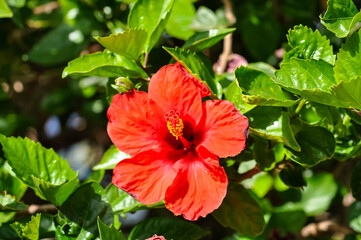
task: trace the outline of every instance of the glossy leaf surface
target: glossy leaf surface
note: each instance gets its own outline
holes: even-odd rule
[[[67,200],[61,207],[56,217],[56,221],[59,229],[57,232],[60,237],[64,239],[68,237],[74,237],[77,239],[97,239],[99,236],[97,221],[98,217],[104,224],[109,225],[113,223],[113,212],[109,203],[102,198],[104,191],[102,187],[97,182],[90,182],[78,188]]]
[[[146,46],[146,51],[148,54],[158,40],[160,36],[164,30],[169,17],[173,6],[174,0],[160,0],[156,1],[148,0],[138,0],[134,5],[129,14],[128,23],[130,28],[143,28],[148,31],[148,34]]]
[[[9,138],[0,135],[0,139],[5,156],[17,177],[25,183],[34,189],[39,196],[48,200],[57,205],[61,205],[78,185],[77,173],[71,169],[67,161],[57,155],[53,149],[45,149],[40,143],[36,143],[26,138],[25,139],[13,137]]]
[[[285,107],[293,105],[296,101],[292,99],[290,95],[282,90],[273,80],[270,76],[263,72],[258,70],[247,67],[240,66],[242,67],[237,68],[235,72],[235,76],[237,80],[238,84],[242,90],[243,96],[242,95],[243,100],[249,104],[252,104],[264,106],[285,106]]]
[[[304,59],[314,59],[316,60],[321,59],[327,62],[332,65],[334,65],[336,56],[333,53],[333,48],[330,44],[330,42],[325,36],[321,36],[320,32],[318,30],[314,31],[310,28],[300,25],[296,25],[291,31],[290,29],[287,36],[288,42],[292,49],[294,49],[293,54],[287,54],[289,58],[293,56]]]
[[[69,62],[67,67],[63,70],[62,78],[72,75],[92,76],[109,77],[125,77],[127,76],[135,78],[141,77],[144,78],[148,78],[148,75],[134,62],[126,58],[108,51],[89,54],[75,59]]]
[[[183,48],[189,49],[195,51],[201,51],[205,49],[209,48],[214,45],[218,42],[222,40],[225,36],[231,33],[237,29],[234,28],[231,28],[227,29],[211,29],[207,31],[197,33],[191,36],[185,43],[182,47]]]
[[[107,49],[115,53],[133,60],[137,59],[140,54],[145,50],[145,46],[148,34],[146,30],[141,28],[132,28],[121,33],[115,34],[105,37],[95,37],[95,39]]]
[[[342,38],[347,36],[352,28],[357,24],[357,18],[360,22],[361,17],[355,5],[352,0],[330,0],[326,3],[328,4],[327,10],[323,18],[321,18],[321,22],[325,25],[327,29],[336,34],[337,37]]]

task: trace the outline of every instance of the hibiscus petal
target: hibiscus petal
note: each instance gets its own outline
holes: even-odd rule
[[[148,90],[149,94],[149,98],[153,100],[166,112],[173,110],[177,111],[181,114],[180,118],[190,119],[192,125],[197,125],[202,114],[201,103],[201,98],[210,95],[210,91],[208,87],[190,74],[186,70],[181,64],[177,63],[176,64],[168,65],[163,67],[155,74],[151,78]]]
[[[113,171],[113,178],[112,180],[113,184],[127,192],[140,202],[144,204],[154,204],[164,199],[165,191],[175,178],[176,173],[173,169],[174,161],[168,159],[165,153],[167,151],[162,151],[161,153],[152,151],[147,151],[136,155],[132,158],[123,160],[119,162]]]
[[[107,113],[109,121],[107,128],[108,134],[112,141],[118,149],[132,156],[136,155],[138,153],[152,149],[156,150],[161,148],[168,144],[164,140],[166,135],[168,132],[165,123],[163,114],[158,111],[158,107],[154,102],[148,101],[148,94],[144,92],[134,91],[115,95],[109,108]]]
[[[240,153],[245,148],[245,144],[248,133],[248,119],[239,112],[231,102],[223,100],[218,100],[210,101],[210,100],[203,103],[204,110],[203,111],[204,123],[203,130],[203,136],[199,144],[207,148],[211,152],[220,157],[234,156]]]
[[[216,209],[220,206],[226,194],[228,182],[227,176],[223,168],[219,166],[219,162],[217,157],[206,150],[203,150],[209,152],[203,157],[199,156],[197,157],[190,153],[184,159],[177,161],[174,167],[177,171],[177,175],[173,182],[166,191],[165,198],[166,207],[176,215],[182,214],[185,219],[195,221],[201,216],[204,217]]]

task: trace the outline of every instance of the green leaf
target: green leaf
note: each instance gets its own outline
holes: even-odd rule
[[[255,143],[254,144],[252,154],[253,152],[253,156],[257,163],[259,167],[262,171],[266,171],[270,170],[274,167],[276,162],[274,153],[268,141],[261,139],[255,139]]]
[[[189,38],[182,47],[182,48],[189,49],[193,51],[201,51],[205,49],[209,48],[214,45],[220,41],[227,35],[235,31],[237,29],[235,28],[231,28],[227,29],[211,29],[207,31],[196,33]]]
[[[22,182],[17,178],[14,176],[12,176],[10,172],[9,173],[11,167],[6,163],[1,167],[0,168],[0,190],[5,191],[9,194],[14,196],[18,199],[21,199],[25,193],[27,189],[27,185]]]
[[[147,79],[148,75],[134,62],[124,57],[108,51],[98,52],[82,56],[73,60],[69,62],[67,67],[64,70],[62,76],[64,78],[70,75],[94,76],[107,77],[121,77],[119,76],[135,78],[141,77]]]
[[[284,166],[279,174],[280,177],[283,182],[288,186],[298,188],[300,187],[301,188],[307,185],[307,184],[303,176],[303,168],[299,165],[294,163],[288,162],[290,163]]]
[[[283,143],[296,151],[300,151],[300,147],[296,140],[290,124],[290,118],[287,113],[283,112],[281,108],[273,107],[257,107],[252,110],[246,114],[246,115],[250,121],[250,133],[261,137],[265,139],[274,140],[274,141]]]
[[[115,214],[119,214],[129,212],[134,212],[139,210],[151,208],[164,207],[164,204],[161,200],[161,202],[150,205],[144,205],[131,196],[126,192],[120,189],[111,183],[106,189],[105,192],[104,196],[108,201],[112,207],[113,211]]]
[[[195,8],[193,4],[194,0],[175,0],[174,3],[171,13],[166,26],[166,32],[170,35],[175,37],[179,39],[185,40],[189,38],[190,36],[194,34],[194,31],[189,28],[190,23],[191,24],[196,12]]]
[[[304,225],[307,221],[307,217],[304,211],[298,206],[294,204],[287,204],[287,203],[279,207],[275,207],[273,210],[272,215],[269,221],[269,225],[271,228],[275,228],[281,231],[280,232],[281,236],[283,236],[290,232],[297,234],[299,234],[299,233],[304,226]]]
[[[204,6],[200,6],[197,11],[195,16],[190,26],[191,29],[198,31],[206,31],[212,29],[222,29],[226,28],[229,24],[229,23],[226,17],[223,9],[220,9],[215,12]]]
[[[353,168],[352,172],[350,185],[351,187],[353,197],[358,200],[360,201],[361,199],[361,175],[359,174],[361,170],[361,161],[358,161],[354,168]]]
[[[201,228],[195,224],[183,220],[166,218],[151,218],[145,220],[138,224],[134,227],[129,235],[128,240],[137,240],[144,239],[152,237],[155,233],[159,236],[164,236],[165,239],[180,240],[185,240],[183,239],[191,240],[195,240],[200,239],[205,236],[209,234],[209,232]]]
[[[115,166],[122,160],[130,157],[129,155],[120,151],[119,150],[115,145],[112,145],[104,154],[100,162],[101,163],[99,163],[93,167],[93,170],[99,170],[103,169],[108,170],[114,169]]]
[[[22,239],[33,240],[38,240],[39,238],[39,231],[41,215],[40,213],[35,216],[32,216],[31,219],[25,226],[18,222],[11,224],[11,226],[18,234]]]
[[[47,200],[53,203],[58,206],[60,206],[68,197],[78,186],[79,185],[78,174],[76,174],[73,178],[68,180],[68,181],[61,184],[53,184],[42,179],[34,176],[32,176],[32,179],[35,186],[36,193],[43,197]]]
[[[122,233],[121,232],[121,231],[116,230],[114,226],[111,226],[109,227],[105,224],[98,218],[97,220],[99,232],[100,238],[100,240],[126,240],[126,239]]]
[[[356,78],[361,77],[361,70],[359,66],[361,59],[361,31],[359,31],[355,34],[347,39],[346,43],[342,45],[340,50],[338,54],[337,53],[337,58],[334,69],[336,82],[338,83],[342,82],[346,82]]]
[[[11,11],[7,5],[5,0],[0,0],[0,18],[11,18],[13,15],[12,11]]]
[[[256,107],[256,105],[251,105],[246,103],[242,98],[242,91],[240,87],[238,85],[236,81],[227,86],[227,90],[225,92],[225,99],[233,103],[238,110],[243,114],[244,114],[249,111]]]
[[[321,173],[306,179],[307,185],[302,193],[301,204],[308,217],[309,216],[315,216],[326,211],[330,207],[332,200],[336,195],[337,191],[337,184],[334,179],[332,174],[328,173]]]
[[[281,33],[281,29],[274,12],[271,1],[267,0],[268,1],[250,1],[245,4],[242,8],[239,21],[240,23],[239,28],[243,44],[248,52],[252,55],[251,56],[257,60],[264,60],[274,53],[279,44]]]
[[[97,217],[105,224],[110,226],[113,222],[113,213],[110,204],[102,198],[105,192],[103,188],[96,182],[91,182],[81,186],[64,202],[55,218],[59,229],[57,229],[57,235],[63,239],[69,239],[69,237],[76,237],[76,239],[98,239],[99,233],[97,223]]]
[[[130,59],[136,60],[143,51],[145,51],[145,46],[148,34],[146,30],[141,28],[136,29],[132,28],[133,29],[126,30],[122,33],[115,34],[105,37],[95,37],[96,40],[107,49],[115,53]]]
[[[241,66],[235,70],[235,76],[237,80],[238,84],[242,90],[243,95],[242,98],[246,103],[251,104],[266,106],[283,106],[288,107],[297,102],[292,99],[290,95],[282,90],[273,80],[270,76],[263,72],[258,70],[247,67]]]
[[[177,48],[171,48],[163,47],[173,58],[179,62],[191,73],[200,80],[205,82],[208,86],[212,92],[220,98],[221,98],[222,94],[219,90],[215,79],[215,75],[213,70],[212,65],[208,57],[206,57],[203,53],[199,52],[194,52],[180,48],[176,47]]]
[[[352,203],[348,210],[348,212],[347,216],[350,226],[353,230],[357,232],[361,232],[361,202],[359,201],[355,201],[357,202]]]
[[[249,63],[248,66],[250,68],[255,69],[259,71],[261,71],[265,73],[271,77],[273,79],[275,79],[275,73],[276,69],[271,65],[263,62],[255,62],[253,63]]]
[[[4,155],[15,174],[19,179],[34,189],[39,196],[50,201],[56,205],[61,205],[63,202],[72,192],[78,186],[77,173],[71,169],[67,161],[57,155],[53,149],[45,149],[40,143],[36,143],[26,138],[25,139],[12,137],[8,138],[0,135],[0,141],[3,147]]]
[[[0,212],[7,212],[18,211],[23,210],[27,208],[27,205],[20,202],[13,196],[5,193],[3,192],[4,193],[0,193]]]
[[[321,16],[321,23],[326,26],[327,29],[336,34],[337,37],[342,38],[347,37],[351,29],[355,26],[358,21],[360,21],[360,16],[356,7],[352,0],[329,0],[327,3],[328,7],[326,12],[323,18]]]
[[[134,5],[129,14],[128,23],[130,28],[145,28],[148,32],[147,42],[145,48],[145,50],[148,54],[158,40],[164,30],[169,17],[173,6],[174,0],[159,0],[155,1],[151,0],[138,0]]]
[[[56,28],[50,31],[39,41],[35,44],[28,54],[29,60],[34,62],[40,64],[47,66],[55,66],[66,62],[78,56],[85,46],[87,41],[84,41],[84,37],[80,31],[73,28],[66,24],[61,24]]]
[[[325,36],[321,36],[320,32],[318,30],[314,31],[310,28],[305,26],[299,25],[289,30],[287,37],[288,42],[292,49],[296,49],[290,57],[294,56],[299,58],[306,59],[314,59],[316,60],[321,59],[327,62],[332,65],[334,65],[336,56],[333,53],[333,49],[331,45],[329,40]]]
[[[290,61],[282,64],[280,70],[276,71],[276,77],[275,82],[285,88],[289,91],[302,96],[309,99],[309,100],[327,105],[338,106],[342,106],[333,96],[330,91],[329,88],[335,84],[336,84],[332,65],[322,60],[306,60],[294,58],[291,58]]]
[[[219,223],[226,227],[230,227],[243,235],[253,237],[260,235],[264,231],[265,223],[262,210],[256,201],[248,192],[243,186],[234,184],[230,184],[228,188],[227,194],[221,206],[216,210],[212,214]]]
[[[345,82],[343,81],[336,85],[331,87],[331,91],[334,96],[342,105],[348,107],[352,107],[361,110],[361,76],[359,77],[354,79],[350,81]]]
[[[290,149],[290,158],[301,165],[309,167],[313,166],[324,160],[329,159],[332,157],[335,151],[336,142],[334,137],[332,133],[326,129],[321,127],[308,127],[304,128],[296,134],[296,139],[301,149],[302,150],[298,152]]]

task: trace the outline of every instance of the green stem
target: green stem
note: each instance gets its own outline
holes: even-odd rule
[[[304,98],[302,99],[301,99],[295,111],[294,112],[294,116],[297,116],[307,101],[308,100]]]

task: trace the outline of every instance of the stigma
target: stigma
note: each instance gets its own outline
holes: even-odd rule
[[[183,121],[180,117],[179,119],[180,114],[178,111],[170,110],[169,112],[165,113],[165,115],[164,116],[167,123],[167,127],[170,133],[178,140],[181,135],[182,137],[184,126]]]

